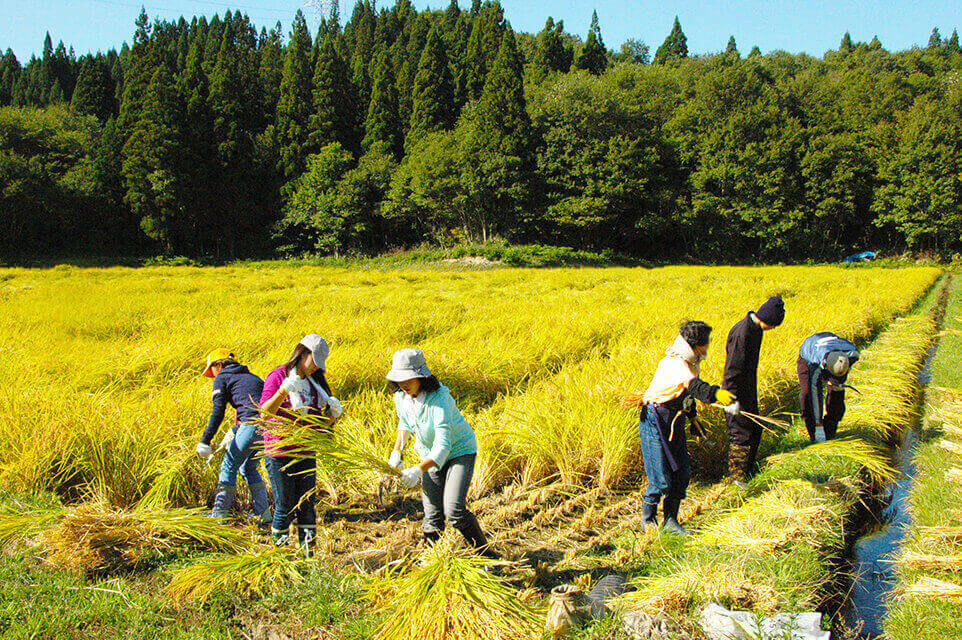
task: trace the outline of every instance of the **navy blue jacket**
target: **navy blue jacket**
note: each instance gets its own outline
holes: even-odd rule
[[[264,382],[259,377],[251,373],[246,366],[235,363],[228,363],[214,379],[212,394],[212,411],[208,425],[201,438],[201,442],[209,445],[225,416],[226,408],[229,403],[235,410],[237,423],[242,423],[259,416],[258,402],[261,397]]]

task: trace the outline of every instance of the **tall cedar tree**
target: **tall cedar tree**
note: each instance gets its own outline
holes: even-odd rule
[[[470,36],[467,44],[466,59],[458,78],[458,91],[460,104],[481,97],[488,72],[498,52],[505,29],[502,6],[497,2],[488,1],[478,7],[472,6],[472,15],[476,16],[473,22]]]
[[[284,62],[284,50],[282,40],[282,27],[279,21],[263,40],[260,50],[259,81],[262,93],[262,109],[265,122],[272,122],[275,116],[279,99]]]
[[[350,79],[350,72],[346,63],[335,45],[335,36],[329,30],[318,50],[313,79],[313,113],[310,117],[307,147],[312,153],[333,142],[339,142],[344,148],[356,153],[358,149],[355,123],[357,122],[354,92]]]
[[[664,42],[656,52],[654,60],[655,64],[674,64],[683,59],[688,57],[687,37],[685,35],[680,24],[678,17],[676,16],[670,33]]]
[[[179,155],[182,139],[179,118],[180,109],[179,100],[170,71],[162,64],[155,71],[144,93],[141,114],[123,150],[123,176],[126,189],[125,202],[139,219],[141,227],[148,237],[157,241],[168,251],[183,244],[192,225],[186,220],[181,194],[183,168]]]
[[[310,64],[311,38],[302,12],[298,9],[293,24],[282,76],[275,125],[275,139],[280,151],[278,170],[283,181],[290,184],[304,169],[305,156],[303,148],[308,134],[308,124],[312,107],[312,78],[313,74]],[[285,195],[289,193],[291,187],[287,186],[283,189]]]
[[[594,75],[599,75],[603,73],[607,67],[608,62],[607,57],[607,51],[601,36],[600,28],[596,10],[592,15],[589,31],[585,44],[576,62],[576,66],[580,69],[585,70]]]
[[[509,27],[505,31],[499,51],[490,71],[475,115],[473,148],[477,156],[476,165],[468,168],[474,175],[468,180],[474,185],[483,214],[482,235],[486,240],[489,230],[504,232],[512,231],[528,196],[529,176],[532,160],[532,131],[523,88],[523,61],[518,51],[514,32]]]
[[[374,85],[365,123],[365,137],[362,145],[365,152],[382,142],[393,153],[396,158],[400,158],[403,152],[403,134],[398,112],[398,95],[389,52],[381,52],[374,78]]]
[[[83,62],[71,100],[71,107],[75,112],[93,115],[103,122],[114,113],[113,82],[105,60],[98,56],[86,56]]]
[[[22,71],[20,64],[12,50],[8,48],[2,58],[0,58],[0,106],[6,106],[13,103],[16,89],[19,82]]]
[[[428,133],[445,129],[451,126],[456,118],[455,105],[455,88],[442,36],[438,27],[433,27],[428,34],[426,45],[420,59],[414,83],[412,101],[411,126],[405,144],[408,148]]]
[[[567,73],[570,69],[571,64],[570,51],[566,49],[562,39],[563,31],[563,20],[556,23],[550,16],[546,22],[544,29],[536,35],[535,50],[532,61],[532,69],[535,80],[541,81],[548,75],[555,72]]]

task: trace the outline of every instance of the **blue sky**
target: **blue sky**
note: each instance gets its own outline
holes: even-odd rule
[[[642,39],[654,49],[663,41],[671,26],[674,16],[678,15],[693,54],[723,50],[730,35],[734,35],[743,54],[756,44],[765,52],[778,49],[821,56],[826,50],[836,48],[845,30],[857,41],[867,41],[877,34],[887,49],[899,50],[926,44],[932,28],[937,26],[946,38],[954,28],[962,28],[962,2],[920,0],[894,2],[859,0],[792,2],[784,0],[707,0],[672,2],[648,0],[564,1],[502,0],[506,15],[516,30],[535,32],[541,29],[548,15],[565,21],[566,30],[585,35],[593,9],[598,11],[603,38],[608,47],[615,50],[628,38]],[[287,31],[295,11],[308,0],[240,0],[237,4],[222,0],[163,0],[139,2],[135,0],[0,0],[0,51],[11,47],[22,63],[41,50],[44,34],[49,29],[55,45],[59,39],[74,47],[78,54],[117,47],[132,37],[134,21],[143,3],[151,17],[174,19],[180,16],[221,13],[230,8],[241,8],[259,26],[270,26],[280,19]],[[418,8],[444,8],[449,0],[413,1]],[[341,4],[342,19],[348,18],[354,1]],[[470,0],[459,0],[462,7],[470,6]],[[379,7],[394,1],[380,0]],[[314,23],[313,14],[307,11],[310,23]]]

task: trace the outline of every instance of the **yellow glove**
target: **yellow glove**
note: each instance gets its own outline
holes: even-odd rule
[[[717,403],[725,406],[729,405],[734,402],[736,398],[734,394],[727,390],[719,388],[716,393],[715,398]]]

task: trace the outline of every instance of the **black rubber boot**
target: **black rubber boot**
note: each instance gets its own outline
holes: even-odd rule
[[[500,555],[489,544],[476,518],[471,513],[465,523],[459,526],[459,530],[466,539],[475,549],[480,556],[490,559],[500,559]]]
[[[749,478],[748,468],[751,450],[750,446],[739,445],[732,443],[729,449],[729,478],[732,484],[742,489],[747,489],[747,485]]]
[[[432,546],[442,538],[443,532],[438,530],[427,532],[426,530],[424,533],[424,537],[428,545],[428,546]]]
[[[681,499],[666,496],[664,500],[664,520],[663,527],[667,532],[682,536],[689,535],[687,531],[682,527],[678,520],[678,515]]]
[[[645,496],[643,500],[643,521],[644,527],[643,531],[650,527],[657,527],[657,510],[660,497],[658,496]]]

